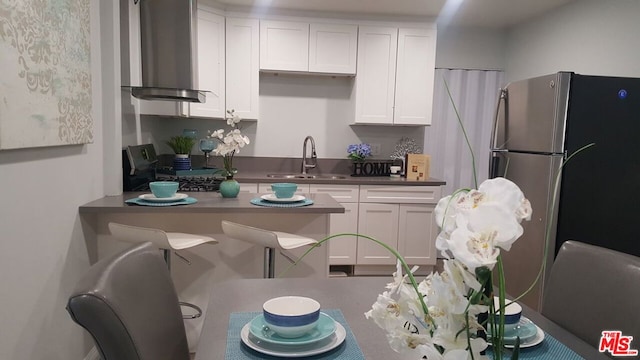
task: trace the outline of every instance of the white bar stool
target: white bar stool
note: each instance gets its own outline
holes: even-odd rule
[[[275,249],[282,249],[287,250],[309,245],[315,245],[317,240],[310,238],[283,232],[270,231],[224,220],[221,222],[223,232],[229,237],[254,244],[264,247],[264,269],[263,274],[264,278],[274,278],[275,264]]]
[[[170,274],[171,268],[171,251],[190,265],[191,264],[188,259],[178,253],[177,250],[186,249],[203,244],[209,244],[213,245],[219,242],[214,238],[202,235],[172,232],[168,232],[158,229],[133,226],[110,222],[108,227],[112,235],[120,240],[135,243],[151,242],[156,246],[163,250],[164,259]],[[201,308],[194,304],[180,301],[180,305],[194,309],[198,313],[191,315],[182,315],[186,319],[192,319],[200,317],[203,314]]]

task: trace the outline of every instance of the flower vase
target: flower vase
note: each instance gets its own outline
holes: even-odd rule
[[[231,177],[227,177],[227,179],[221,182],[219,188],[220,193],[223,198],[236,198],[240,191],[240,184],[235,180]]]
[[[191,160],[188,154],[176,154],[173,160],[173,169],[177,171],[180,170],[190,170],[191,168]]]

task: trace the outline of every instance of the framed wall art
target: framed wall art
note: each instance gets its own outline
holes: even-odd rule
[[[90,0],[60,0],[54,1],[32,0],[0,0],[0,150],[91,143],[93,135],[90,53]]]

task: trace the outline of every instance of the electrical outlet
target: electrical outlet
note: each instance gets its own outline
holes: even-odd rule
[[[371,154],[374,156],[379,156],[381,152],[381,144],[377,143],[373,144],[370,144],[371,150]]]

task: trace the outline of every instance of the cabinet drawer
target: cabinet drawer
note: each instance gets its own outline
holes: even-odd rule
[[[397,203],[436,204],[441,197],[441,186],[397,186],[375,185],[362,185],[360,188],[360,202],[369,203]]]
[[[310,193],[323,193],[331,195],[335,200],[341,203],[353,203],[358,202],[359,196],[359,185],[333,185],[329,184],[325,185],[315,184],[310,184]]]

